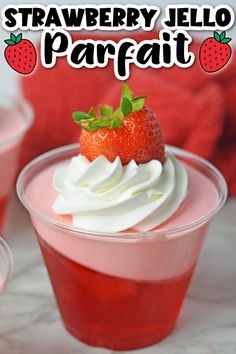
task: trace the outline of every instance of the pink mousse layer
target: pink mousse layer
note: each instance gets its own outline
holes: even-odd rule
[[[72,260],[99,272],[114,276],[131,279],[151,281],[156,280],[170,279],[181,275],[187,271],[196,264],[207,227],[206,223],[181,235],[174,235],[170,237],[151,237],[139,239],[130,237],[121,239],[115,235],[111,237],[95,236],[86,236],[78,232],[74,233],[62,229],[50,227],[32,215],[33,224],[40,237],[56,250]],[[218,196],[216,188],[210,180],[201,173],[189,166],[186,166],[189,178],[188,194],[185,200],[177,212],[167,221],[156,229],[159,230],[176,227],[193,221],[202,217],[214,208],[218,202]],[[52,175],[59,164],[55,164],[41,172],[33,178],[28,186],[26,197],[33,208],[37,210],[41,213],[66,224],[71,225],[71,216],[65,217],[57,215],[53,212],[52,207],[54,201],[57,195],[52,186]]]
[[[26,124],[22,115],[13,111],[0,107],[0,197],[6,196],[10,193],[15,176],[17,165],[20,144],[22,139],[22,135],[25,129],[25,124]]]

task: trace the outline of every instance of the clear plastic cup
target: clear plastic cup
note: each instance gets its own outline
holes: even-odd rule
[[[22,172],[18,179],[17,188],[19,198],[30,214],[48,271],[63,321],[65,326],[72,335],[88,344],[119,350],[141,348],[159,342],[171,332],[175,325],[191,278],[196,265],[209,222],[216,213],[223,205],[226,199],[227,189],[224,179],[216,168],[200,157],[179,149],[168,147],[168,151],[177,157],[198,170],[210,179],[215,186],[219,197],[216,205],[206,215],[190,223],[173,228],[164,229],[160,231],[138,232],[123,232],[115,234],[86,232],[47,216],[33,206],[27,196],[27,187],[38,173],[55,163],[69,159],[77,154],[79,150],[78,145],[71,145],[48,152],[32,161]],[[145,263],[140,261],[145,259]]]
[[[13,270],[13,257],[10,249],[4,239],[0,237],[0,294],[2,293],[8,284],[12,276]]]
[[[11,103],[3,101],[5,103],[0,103],[0,231],[3,230],[6,209],[10,195],[13,189],[15,179],[18,166],[20,152],[24,136],[33,123],[33,112],[29,103],[22,99],[17,102]],[[6,130],[2,129],[3,119],[6,123],[7,118],[11,124]],[[16,118],[17,124],[13,121],[12,117]],[[20,119],[21,123],[18,123]]]

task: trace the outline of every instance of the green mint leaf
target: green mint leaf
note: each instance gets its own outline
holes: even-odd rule
[[[222,41],[225,37],[226,36],[226,32],[224,30],[220,35],[220,39],[221,43]]]
[[[85,120],[91,118],[91,116],[90,115],[83,112],[74,112],[73,114],[73,118],[76,123],[80,124],[81,119],[82,120]]]
[[[130,100],[131,102],[133,95],[133,94],[131,90],[125,82],[123,85],[122,93],[122,97],[124,97]]]
[[[22,33],[20,33],[16,38],[16,44],[18,44],[22,39]]]
[[[214,34],[214,38],[219,42],[220,42],[220,36],[215,30]]]
[[[11,40],[15,43],[16,43],[16,37],[12,32],[10,35]]]
[[[139,96],[141,97],[137,97],[132,100],[133,110],[133,111],[137,111],[142,109],[144,107],[146,96]]]
[[[9,45],[15,45],[15,42],[11,41],[13,40],[7,39],[9,40],[5,40],[4,42]]]
[[[229,42],[233,39],[230,38],[225,38],[220,42],[224,44],[230,43]]]
[[[128,98],[124,97],[122,97],[121,100],[121,107],[124,117],[130,114],[131,113],[133,108],[132,103]]]
[[[146,96],[140,96],[133,98],[132,101],[135,101],[141,99],[145,99],[148,97]]]
[[[108,105],[99,105],[99,111],[101,115],[102,116],[107,117],[111,117],[113,113],[113,109],[112,106]]]
[[[91,107],[89,110],[88,114],[92,117],[96,117],[96,113],[94,109],[94,107]]]

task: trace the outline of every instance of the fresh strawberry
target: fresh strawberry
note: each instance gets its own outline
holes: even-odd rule
[[[21,74],[30,74],[34,69],[36,65],[37,60],[37,56],[35,48],[33,43],[26,39],[22,39],[22,33],[16,36],[11,32],[11,38],[4,42],[9,46],[5,50],[5,58],[9,65],[16,71]]]
[[[73,117],[76,123],[80,125],[84,128],[81,134],[80,141],[80,150],[82,154],[92,161],[102,154],[109,160],[113,162],[118,155],[124,165],[128,164],[132,159],[139,163],[145,163],[154,159],[164,162],[165,157],[163,136],[155,114],[151,109],[144,106],[146,96],[134,97],[132,92],[126,84],[124,84],[119,108],[115,112],[110,105],[99,106],[99,115],[96,115],[95,109],[91,108],[88,114],[81,112],[77,112],[73,113]]]
[[[199,57],[202,68],[207,72],[212,73],[218,71],[224,67],[228,62],[231,56],[231,48],[228,43],[231,41],[231,38],[226,38],[226,33],[224,30],[220,35],[216,32],[214,32],[214,37],[207,38],[202,44],[199,53]]]

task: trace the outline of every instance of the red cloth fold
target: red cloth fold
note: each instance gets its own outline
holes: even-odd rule
[[[175,67],[166,69],[142,69],[132,66],[131,71],[131,76],[128,82],[137,95],[142,94],[148,94],[147,104],[156,112],[164,133],[166,143],[178,146],[198,154],[209,160],[219,168],[226,178],[231,196],[236,194],[236,61],[233,56],[226,68],[215,74],[208,74],[203,71],[198,61],[198,52],[200,44],[196,42],[191,45],[191,49],[196,55],[196,60],[192,68],[184,69]],[[81,129],[71,120],[71,113],[76,110],[87,111],[91,105],[95,107],[100,103],[106,103],[118,105],[121,88],[121,83],[114,77],[112,62],[105,68],[86,69],[88,68],[74,69],[69,66],[65,58],[60,58],[53,69],[46,69],[39,65],[35,72],[21,81],[24,95],[33,104],[36,114],[36,121],[25,140],[22,158],[22,165],[41,153],[55,147],[78,141]],[[158,37],[156,32],[137,33],[132,37],[138,42],[147,39],[153,39]],[[105,40],[109,38],[117,41],[124,37],[111,35],[107,36],[93,35],[94,38]],[[92,38],[91,34],[87,35],[73,35],[74,40]]]

